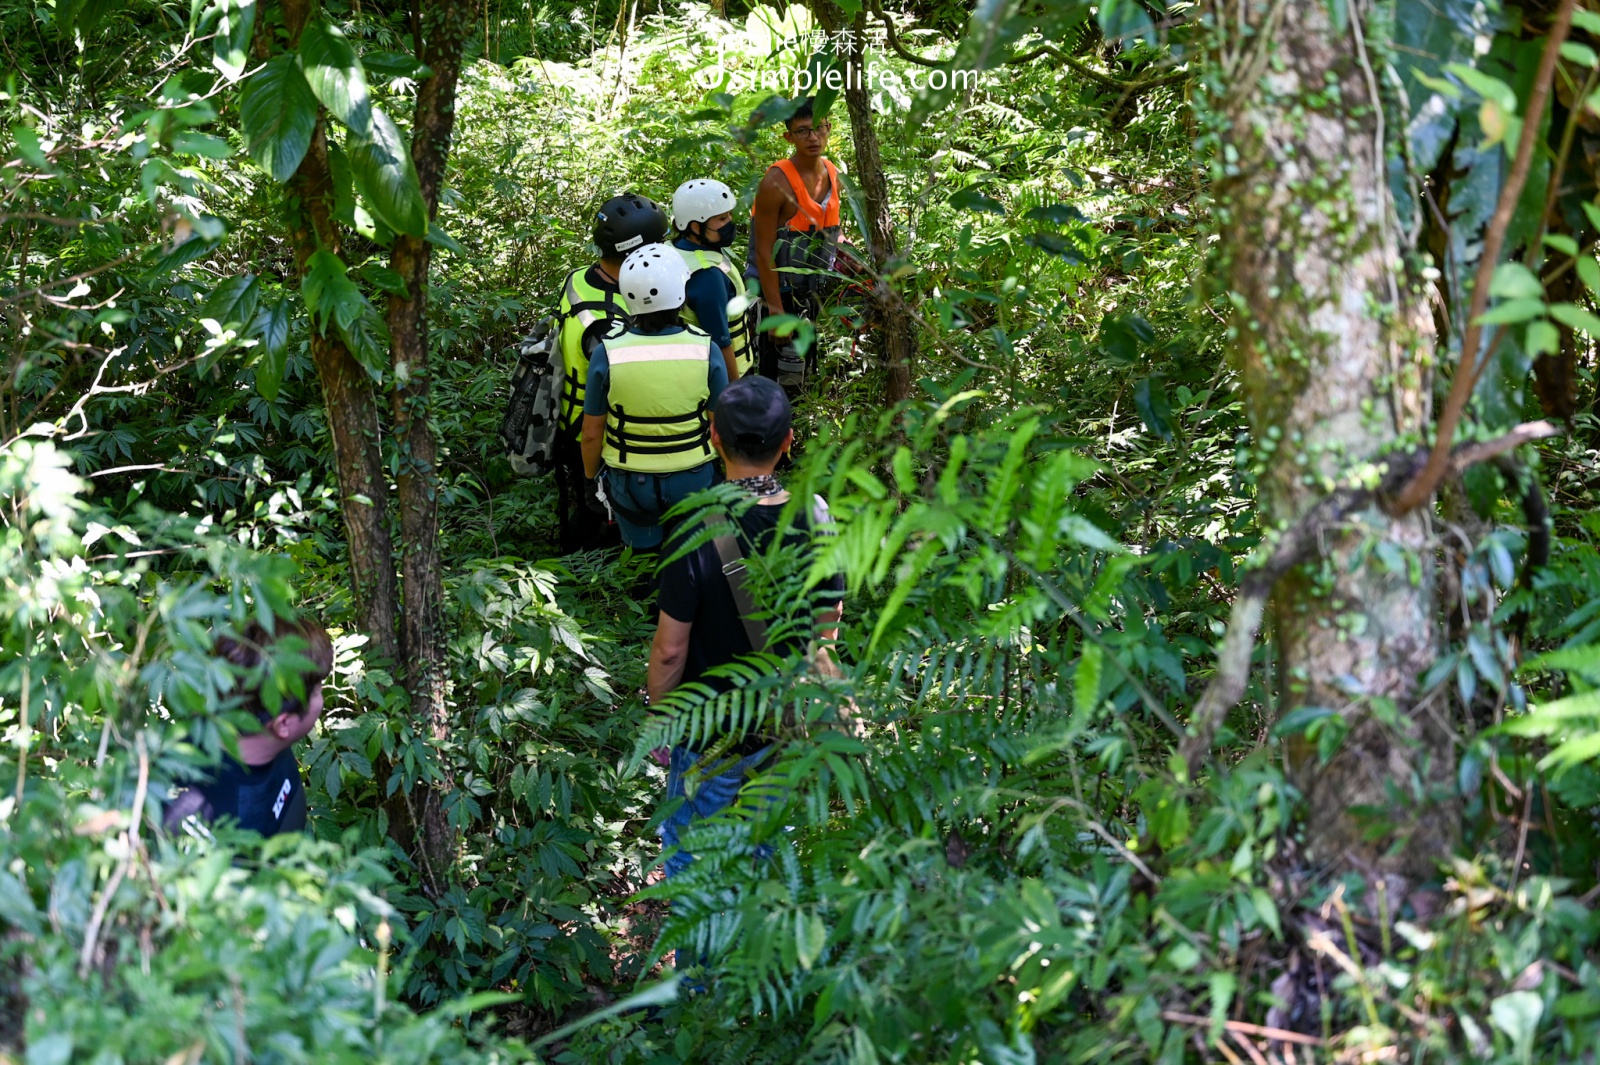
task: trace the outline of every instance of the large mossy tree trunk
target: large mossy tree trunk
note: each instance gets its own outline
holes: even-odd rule
[[[395,436],[399,455],[397,482],[403,548],[402,575],[403,608],[400,645],[413,713],[437,742],[448,739],[451,732],[447,696],[448,667],[438,526],[438,445],[432,421],[431,368],[428,345],[427,304],[431,245],[423,238],[401,234],[396,236],[390,264],[405,284],[404,294],[391,294],[386,311],[395,381],[392,397]],[[418,57],[432,72],[418,87],[413,122],[411,152],[430,222],[435,219],[452,137],[463,47],[474,26],[477,0],[435,0],[423,6],[420,17],[423,51]],[[452,865],[456,840],[443,804],[451,782],[437,779],[432,787],[419,790],[421,808],[415,812],[421,828],[419,852],[426,877],[435,889],[442,888],[444,872]]]
[[[1377,476],[1374,464],[1404,436],[1424,428],[1426,380],[1414,351],[1432,329],[1419,291],[1402,273],[1393,205],[1388,195],[1372,67],[1364,59],[1362,25],[1334,26],[1324,3],[1283,4],[1248,0],[1230,7],[1211,59],[1230,95],[1208,101],[1221,130],[1215,187],[1224,271],[1235,308],[1231,345],[1256,448],[1264,455],[1259,485],[1262,524],[1267,533],[1295,522],[1336,487]],[[1280,714],[1307,707],[1332,711],[1347,733],[1325,764],[1314,742],[1291,740],[1290,772],[1306,798],[1309,857],[1318,864],[1412,885],[1433,875],[1455,839],[1453,752],[1441,710],[1418,705],[1419,679],[1437,655],[1429,524],[1420,511],[1395,520],[1374,505],[1321,536],[1320,561],[1302,566],[1277,584],[1271,611],[1281,667]],[[1254,34],[1234,39],[1242,15]],[[1364,18],[1364,6],[1352,5],[1351,19]]]
[[[851,32],[842,39],[853,44],[840,55],[845,85],[843,92],[850,117],[855,159],[855,179],[861,190],[868,229],[866,233],[872,264],[879,278],[873,290],[881,329],[886,402],[894,404],[910,397],[911,367],[918,350],[918,333],[909,309],[892,288],[891,263],[897,255],[897,238],[872,110],[871,93],[866,75],[862,42],[867,40],[865,10],[856,13],[853,23],[846,24],[843,15],[830,0],[812,0],[817,21],[831,34],[838,35],[843,28]]]

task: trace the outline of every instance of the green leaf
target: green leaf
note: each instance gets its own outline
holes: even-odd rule
[[[796,923],[796,943],[797,959],[802,969],[810,971],[821,954],[827,942],[827,928],[820,916],[814,913],[808,913],[799,916]]]
[[[1578,253],[1579,247],[1575,239],[1565,234],[1547,233],[1542,238],[1545,245],[1561,254],[1575,257]]]
[[[1575,721],[1585,723],[1585,727],[1600,716],[1600,690],[1576,694],[1534,707],[1528,714],[1510,717],[1495,730],[1506,734],[1527,737],[1548,736],[1560,733]]]
[[[1542,316],[1545,312],[1545,305],[1542,299],[1508,299],[1480,315],[1475,324],[1486,325],[1518,324]]]
[[[54,12],[54,24],[70,37],[73,29],[86,38],[104,17],[122,6],[123,0],[58,0]]]
[[[281,296],[272,302],[260,304],[251,333],[260,338],[265,349],[280,354],[286,353],[290,324],[288,296]]]
[[[396,52],[380,51],[366,53],[361,58],[362,67],[368,73],[388,77],[405,77],[418,81],[432,73],[431,69],[410,54]]]
[[[255,274],[243,273],[226,279],[214,287],[202,308],[200,317],[212,318],[225,328],[237,328],[251,322],[255,315],[259,296],[259,287]]]
[[[41,140],[35,130],[27,126],[18,125],[11,128],[12,137],[22,159],[30,165],[49,172],[53,168],[42,150]]]
[[[373,263],[361,268],[361,276],[379,290],[405,299],[409,298],[408,290],[403,278],[398,272],[389,267]]]
[[[358,316],[365,301],[356,285],[348,278],[345,264],[339,257],[325,250],[319,250],[310,257],[301,287],[308,309],[317,327],[325,332],[330,320],[341,329],[348,327]]]
[[[1155,330],[1147,320],[1137,313],[1123,316],[1106,316],[1102,319],[1099,336],[1099,345],[1114,365],[1131,366],[1155,342]]]
[[[1600,58],[1592,48],[1579,42],[1569,41],[1563,43],[1560,49],[1560,54],[1562,58],[1583,67],[1592,69],[1600,64]]]
[[[274,57],[246,81],[240,100],[241,126],[247,149],[254,160],[279,183],[285,182],[294,174],[310,145],[317,123],[317,101],[292,55],[282,54]]]
[[[1560,346],[1560,335],[1558,329],[1548,321],[1542,319],[1531,322],[1528,326],[1525,341],[1527,355],[1531,358],[1535,358],[1558,351]]]
[[[1148,12],[1138,0],[1102,0],[1097,9],[1097,16],[1103,35],[1108,42],[1119,46],[1123,52],[1138,44],[1155,45],[1154,24]]]
[[[436,222],[430,222],[428,228],[426,239],[428,243],[462,256],[466,254],[465,248],[445,231]]]
[[[330,113],[354,133],[363,136],[368,133],[373,113],[364,71],[359,58],[348,40],[338,28],[318,19],[308,24],[302,34],[299,49],[301,67],[311,91]]]
[[[1575,268],[1579,277],[1592,294],[1600,295],[1600,264],[1591,256],[1582,256],[1576,260]]]
[[[1164,385],[1159,377],[1146,377],[1136,386],[1134,397],[1135,405],[1146,426],[1163,441],[1171,442],[1175,436],[1172,421],[1172,414]]]
[[[172,138],[172,149],[179,154],[196,155],[216,159],[226,159],[232,156],[233,151],[226,140],[215,136],[190,130],[177,132]]]
[[[237,82],[248,65],[250,44],[255,26],[256,0],[218,0],[216,7],[221,14],[214,30],[215,36],[213,66],[230,82]]]
[[[371,113],[370,136],[351,136],[347,148],[353,180],[364,201],[374,215],[399,233],[421,238],[429,233],[429,220],[414,164],[398,128],[384,111],[374,108]]]
[[[25,1065],[68,1065],[72,1058],[75,1042],[71,1034],[58,1032],[30,1040],[25,1057]]]
[[[1571,303],[1552,304],[1548,311],[1551,317],[1573,329],[1583,332],[1593,338],[1600,338],[1600,317]]]
[[[1309,725],[1318,720],[1334,715],[1335,711],[1326,708],[1311,706],[1300,706],[1285,714],[1271,730],[1271,735],[1277,738],[1293,735],[1306,730]]]
[[[969,210],[989,213],[1002,216],[1006,213],[1004,205],[999,201],[990,197],[977,188],[968,188],[957,191],[947,200],[951,207],[958,210]]]
[[[808,84],[813,92],[813,111],[814,121],[820,123],[826,119],[839,93],[839,89],[826,84],[829,70],[840,70],[839,78],[843,77],[843,71],[839,68],[837,56],[832,45],[827,45],[811,56],[805,73],[809,76]],[[842,86],[842,80],[838,82]]]
[[[384,319],[374,306],[362,295],[354,316],[348,324],[336,321],[339,333],[345,344],[374,380],[381,383],[389,363],[390,337]]]
[[[1073,680],[1074,713],[1083,718],[1090,717],[1098,707],[1100,700],[1101,677],[1103,672],[1104,654],[1099,644],[1085,641]]]
[[[1524,1062],[1529,1060],[1534,1037],[1543,1012],[1543,1001],[1535,991],[1512,991],[1491,1001],[1490,1010],[1492,1024],[1512,1040],[1518,1059]]]
[[[1469,88],[1485,100],[1492,101],[1509,114],[1515,115],[1517,107],[1516,94],[1508,84],[1464,63],[1454,63],[1447,66],[1446,70],[1457,77]]]
[[[1508,261],[1500,265],[1493,274],[1489,289],[1490,295],[1500,299],[1511,300],[1542,300],[1544,293],[1543,285],[1532,271],[1520,262]]]
[[[255,364],[255,380],[257,391],[267,403],[275,402],[286,370],[286,350],[281,348],[275,351],[264,346]]]

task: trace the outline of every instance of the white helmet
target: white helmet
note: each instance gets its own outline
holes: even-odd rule
[[[618,283],[629,314],[634,315],[680,308],[685,302],[686,285],[691,275],[681,255],[674,247],[661,243],[653,243],[635,250],[624,260],[618,276]]]
[[[694,179],[684,183],[675,191],[672,204],[674,224],[680,232],[685,231],[689,224],[696,222],[703,223],[713,217],[733,211],[738,202],[728,186],[722,182],[714,179]]]

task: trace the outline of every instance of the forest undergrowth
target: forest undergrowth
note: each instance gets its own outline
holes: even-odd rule
[[[906,1062],[1590,1060],[1600,1044],[1594,813],[1600,806],[1600,525],[1593,351],[1579,332],[1578,411],[1536,453],[1551,518],[1548,562],[1525,568],[1529,528],[1514,474],[1466,476],[1426,560],[1375,553],[1370,565],[1451,574],[1459,594],[1425,692],[1456,734],[1460,845],[1401,898],[1308,850],[1290,750],[1328,761],[1348,738],[1335,707],[1287,707],[1275,635],[1260,641],[1249,686],[1195,773],[1176,755],[1246,574],[1273,541],[1256,488],[1279,443],[1252,435],[1232,350],[1238,302],[1216,282],[1215,143],[1192,4],[1009,5],[1004,44],[1056,40],[1071,54],[996,67],[972,94],[883,90],[874,119],[901,248],[890,273],[921,334],[910,401],[888,406],[876,321],[860,297],[817,329],[821,369],[797,404],[796,496],[825,495],[840,524],[812,571],[776,565],[764,594],[794,603],[823,569],[847,579],[840,679],[821,680],[795,663],[654,717],[639,701],[655,609],[634,595],[646,563],[611,551],[555,557],[554,484],[513,474],[496,437],[518,337],[552,307],[601,201],[625,189],[665,200],[682,180],[715,175],[748,197],[781,147],[767,92],[711,93],[696,78],[711,54],[747,72],[805,67],[806,9],[503,5],[469,34],[427,295],[450,702],[447,736],[415,718],[400,673],[361,629],[311,330],[335,328],[309,309],[285,223],[294,203],[252,148],[252,33],[283,19],[264,3],[59,4],[53,12],[0,0],[6,64],[0,309],[8,372],[0,393],[0,727],[0,1061],[65,1062]],[[242,721],[210,646],[217,631],[300,612],[323,617],[336,639],[324,721],[301,754],[311,815],[304,838],[172,837],[157,828],[166,797],[234,739]],[[783,743],[738,804],[688,837],[701,860],[666,886],[655,829],[666,774],[645,753],[716,723],[779,731]],[[317,10],[350,44],[374,107],[404,115],[421,80],[405,10],[329,3]],[[366,309],[396,293],[382,189],[347,174],[337,209],[348,230],[335,287]],[[892,69],[970,57],[995,13],[932,3],[893,17],[902,45],[872,45]],[[437,786],[456,847],[441,887],[395,830],[427,787]],[[397,383],[373,319],[355,311],[339,328],[385,397]],[[852,130],[841,98],[828,153],[848,172],[847,236],[865,229]],[[1537,418],[1538,398],[1514,379],[1482,404]],[[693,994],[672,967],[671,952],[712,960]],[[846,700],[867,724],[861,733],[830,727]],[[1396,802],[1421,801],[1418,780],[1396,780]],[[386,431],[386,472],[402,466]]]

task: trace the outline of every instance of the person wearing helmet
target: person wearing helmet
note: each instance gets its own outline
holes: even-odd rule
[[[577,550],[608,546],[606,509],[585,476],[580,441],[580,432],[591,353],[617,321],[626,321],[627,315],[617,287],[617,277],[625,257],[638,248],[665,240],[669,223],[664,209],[646,197],[629,193],[607,199],[596,216],[592,237],[601,257],[594,264],[570,272],[564,283],[558,312],[560,349],[564,372],[555,451],[560,551],[564,554]]]
[[[687,288],[683,320],[706,331],[721,351],[726,362],[730,381],[738,379],[751,369],[752,357],[748,316],[745,312],[745,282],[728,249],[737,238],[737,228],[732,215],[737,199],[725,183],[712,179],[693,179],[680,186],[673,196],[673,224],[679,236],[673,241],[691,274]]]
[[[632,324],[617,323],[590,355],[582,428],[582,452],[586,476],[600,480],[626,545],[637,551],[658,551],[663,538],[661,517],[677,502],[714,482],[713,452],[710,440],[710,411],[728,382],[727,364],[707,333],[680,320],[690,273],[677,249],[658,242],[633,251],[621,266],[617,282]]]

